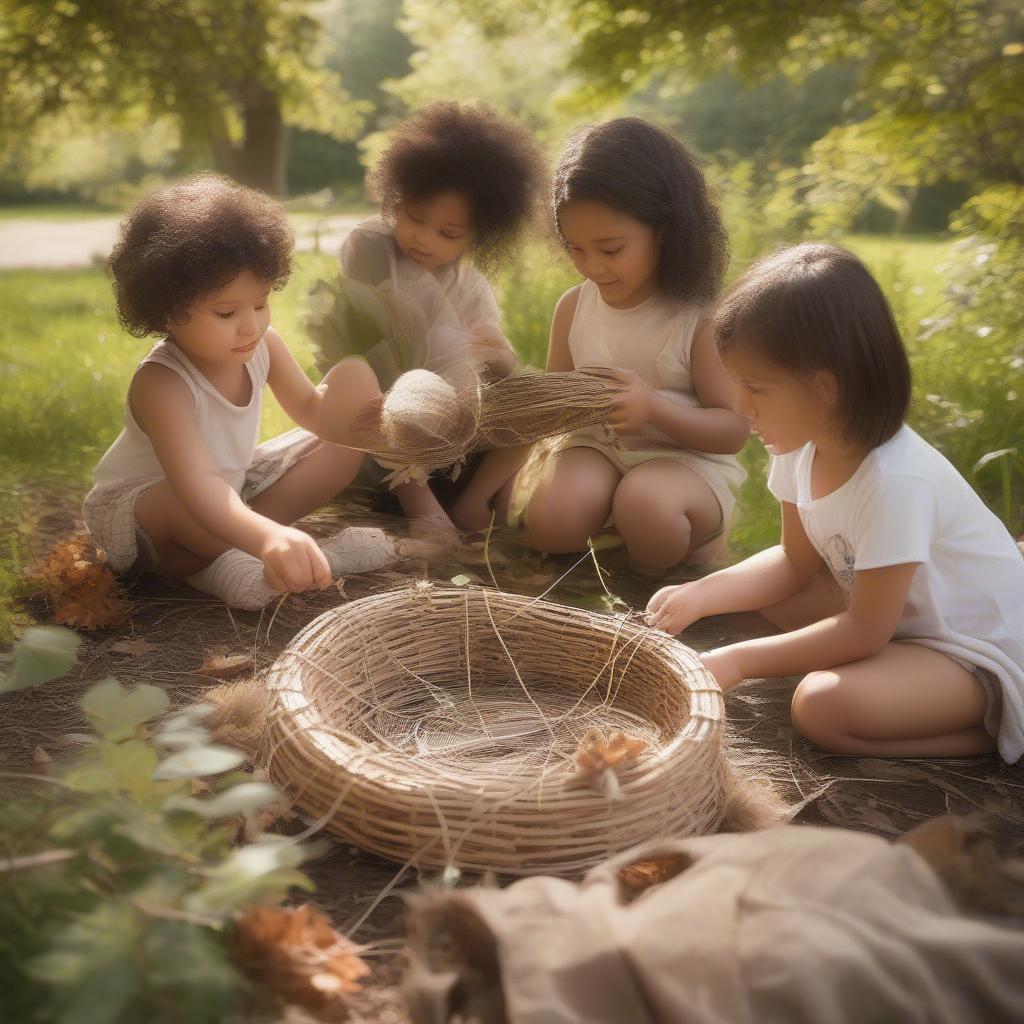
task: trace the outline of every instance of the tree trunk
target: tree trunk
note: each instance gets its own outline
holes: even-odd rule
[[[218,170],[232,177],[240,183],[260,190],[272,195],[284,196],[286,192],[286,169],[289,133],[282,116],[278,98],[259,81],[249,80],[242,87],[244,137],[240,146],[234,146],[225,134],[211,140],[214,159]]]

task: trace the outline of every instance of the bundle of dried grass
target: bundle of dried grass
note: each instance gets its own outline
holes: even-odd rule
[[[710,833],[721,825],[730,774],[722,753],[723,702],[719,688],[692,650],[628,617],[613,617],[486,589],[439,588],[423,583],[333,608],[306,627],[274,663],[267,681],[273,704],[260,760],[306,815],[322,820],[328,833],[394,860],[425,866],[453,865],[520,875],[544,873],[574,875],[644,838]],[[602,761],[602,771],[615,771],[615,794],[579,782],[577,749],[593,730],[627,735],[632,756]]]
[[[507,377],[483,388],[477,443],[480,448],[514,447],[583,428],[606,421],[611,410],[624,394],[626,387],[613,369],[589,368],[567,372],[530,373]]]

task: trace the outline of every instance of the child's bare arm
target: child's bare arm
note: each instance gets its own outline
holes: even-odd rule
[[[694,407],[682,405],[649,390],[650,410],[648,422],[684,447],[704,452],[730,454],[738,452],[748,440],[750,428],[749,421],[734,412],[735,386],[721,362],[715,342],[711,322],[705,319],[698,328],[691,345],[691,372],[695,390],[702,405]]]
[[[328,372],[319,386],[314,386],[301,369],[281,337],[272,327],[264,335],[270,355],[268,384],[285,412],[295,423],[326,440],[341,444],[348,444],[358,440],[353,422],[359,415],[381,401],[382,397],[376,375],[365,360],[355,357],[343,360]]]
[[[325,586],[331,578],[325,559],[310,536],[271,520],[251,510],[219,473],[194,422],[192,397],[184,383],[172,370],[153,364],[144,366],[135,377],[130,394],[133,416],[150,441],[171,487],[188,514],[209,534],[264,561],[268,583],[277,590],[306,589],[312,585]]]
[[[746,678],[797,675],[859,661],[881,650],[892,638],[905,606],[910,587],[919,563],[908,563],[856,572],[848,610],[792,632],[747,641],[717,649],[704,656],[705,664],[713,671],[722,687],[726,688]]]
[[[807,585],[822,568],[822,560],[807,537],[794,504],[782,502],[782,537],[780,545],[761,552],[737,564],[690,583],[666,587],[655,593],[647,606],[651,626],[676,634],[697,620],[709,615],[761,609],[782,601]]]
[[[546,367],[547,372],[564,372],[571,371],[575,368],[568,342],[569,333],[578,303],[581,286],[577,285],[569,289],[560,297],[553,314],[549,338],[549,346]]]

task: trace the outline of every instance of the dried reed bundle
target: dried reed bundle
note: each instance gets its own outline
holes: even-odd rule
[[[531,373],[508,377],[484,387],[481,397],[481,409],[477,443],[480,448],[512,447],[533,442],[603,422],[627,388],[612,369],[588,368],[569,372]]]
[[[343,840],[392,859],[427,866],[453,865],[519,875],[542,873],[576,875],[615,852],[649,838],[709,833],[720,826],[731,777],[722,752],[723,701],[719,688],[690,648],[635,621],[480,588],[437,588],[426,582],[334,608],[309,624],[277,659],[267,681],[273,705],[260,757],[275,782],[290,791],[298,807]],[[629,735],[636,755],[615,764],[617,799],[577,778],[576,757],[580,742],[595,729]]]

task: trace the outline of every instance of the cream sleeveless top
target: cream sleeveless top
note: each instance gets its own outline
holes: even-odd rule
[[[221,395],[173,341],[164,340],[157,343],[139,365],[136,372],[149,362],[171,368],[185,383],[193,399],[193,417],[203,441],[223,478],[240,493],[258,442],[263,391],[269,371],[270,358],[267,344],[262,339],[245,365],[251,379],[252,391],[246,406],[236,406]],[[148,436],[138,425],[132,413],[130,401],[126,397],[123,430],[93,471],[96,488],[113,486],[135,480],[165,475]]]
[[[593,281],[584,280],[578,294],[578,301],[569,333],[568,343],[575,367],[606,366],[635,371],[648,387],[680,404],[697,406],[701,404],[693,383],[691,371],[691,346],[697,327],[705,313],[704,307],[667,298],[658,292],[631,309],[618,309],[606,304]],[[654,426],[647,425],[638,432],[622,435],[621,441],[629,448],[665,447],[672,448],[679,446]]]

